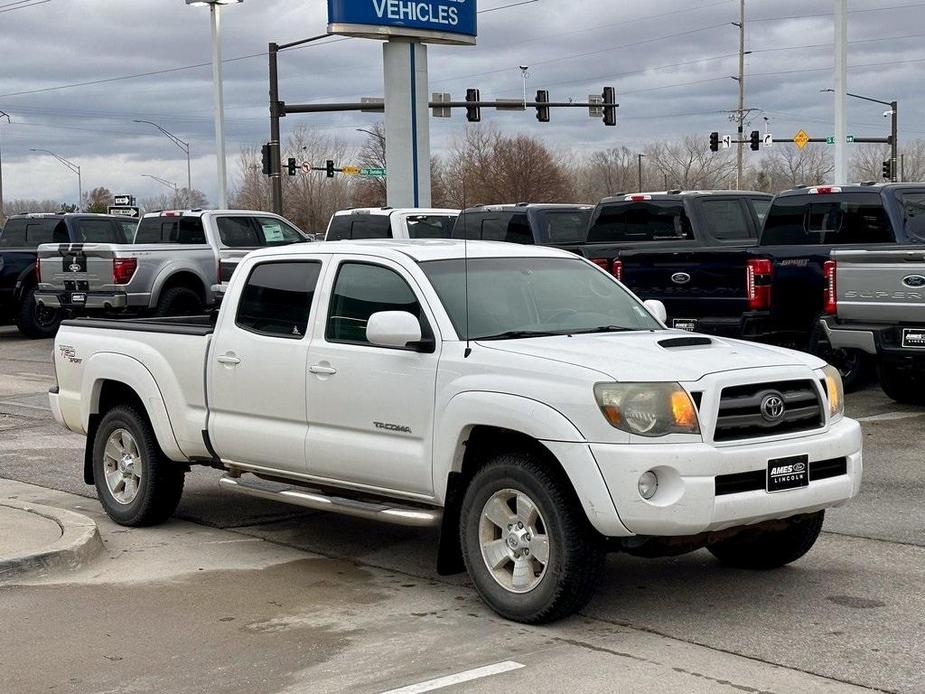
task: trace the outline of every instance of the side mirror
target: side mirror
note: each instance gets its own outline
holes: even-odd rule
[[[368,321],[366,331],[367,340],[375,346],[395,348],[406,348],[412,343],[420,343],[422,339],[421,325],[417,317],[408,312],[400,311],[383,311],[371,315]]]
[[[659,300],[647,300],[643,302],[645,306],[660,322],[665,323],[667,320],[667,310],[663,303]]]

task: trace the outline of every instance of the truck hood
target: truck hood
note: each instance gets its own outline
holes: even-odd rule
[[[791,350],[736,340],[696,335],[682,331],[667,330],[655,332],[610,333],[568,336],[558,336],[500,341],[480,342],[483,347],[555,362],[577,365],[597,371],[616,381],[693,382],[709,374],[744,369],[791,366],[819,369],[825,364],[818,358]],[[670,341],[692,337],[711,340],[708,344],[689,346],[672,346]]]

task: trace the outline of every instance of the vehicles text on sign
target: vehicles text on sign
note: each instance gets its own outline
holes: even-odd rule
[[[415,36],[423,38],[421,32],[447,35],[444,41],[472,43],[477,34],[477,19],[476,0],[328,0],[329,32],[355,35],[376,34],[390,36]],[[364,31],[361,27],[369,27],[370,31]]]

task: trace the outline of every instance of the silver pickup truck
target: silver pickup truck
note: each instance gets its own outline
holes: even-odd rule
[[[834,251],[825,269],[828,286],[826,293],[827,316],[823,317],[822,324],[833,348],[858,349],[876,356],[882,388],[887,395],[898,402],[913,404],[925,404],[925,246],[893,250],[854,250]]]
[[[308,237],[285,219],[270,213],[254,211],[187,210],[159,212],[145,215],[140,221],[132,244],[46,244],[39,247],[41,279],[35,299],[39,304],[52,309],[62,308],[73,314],[109,313],[123,311],[161,315],[192,315],[215,303],[213,286],[220,281],[220,264],[223,258],[243,255],[254,249],[309,241]]]

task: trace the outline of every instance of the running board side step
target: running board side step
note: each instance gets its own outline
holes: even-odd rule
[[[320,492],[303,490],[295,487],[289,487],[278,491],[274,491],[249,485],[236,478],[225,476],[219,479],[219,485],[224,489],[251,496],[277,501],[315,510],[324,511],[399,525],[414,527],[432,527],[440,525],[443,512],[439,509],[430,510],[414,506],[405,506],[383,502],[366,501],[327,495]]]

